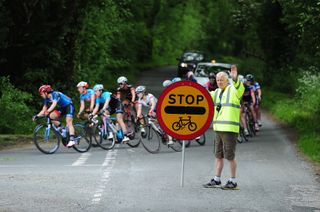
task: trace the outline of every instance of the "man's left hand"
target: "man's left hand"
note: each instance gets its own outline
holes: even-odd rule
[[[237,69],[238,68],[234,65],[231,66],[230,75],[233,81],[236,81],[237,79],[238,74]]]

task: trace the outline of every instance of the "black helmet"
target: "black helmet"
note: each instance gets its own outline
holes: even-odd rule
[[[251,74],[247,74],[245,78],[246,78],[247,81],[253,82],[254,80],[254,76]]]

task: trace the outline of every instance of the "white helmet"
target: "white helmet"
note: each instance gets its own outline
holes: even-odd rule
[[[83,87],[88,88],[89,86],[87,82],[82,81],[78,83],[77,86],[78,87]]]
[[[118,84],[123,83],[127,83],[127,81],[128,81],[126,77],[122,76],[118,78],[117,81]]]
[[[176,77],[172,79],[172,83],[174,83],[182,80],[181,79],[180,77]]]
[[[163,83],[163,87],[167,87],[172,84],[172,81],[170,80],[165,80]]]
[[[138,86],[135,91],[136,91],[137,94],[144,92],[145,92],[146,89],[145,86]]]
[[[93,88],[94,91],[101,90],[105,89],[103,88],[105,87],[101,84],[96,84]]]

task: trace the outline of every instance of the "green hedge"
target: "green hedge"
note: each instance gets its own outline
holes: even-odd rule
[[[298,147],[308,156],[315,161],[320,162],[320,133],[319,129],[320,121],[318,113],[314,112],[315,111],[309,109],[310,107],[308,104],[315,100],[309,100],[305,99],[298,95],[292,96],[285,94],[277,92],[269,88],[263,88],[263,107],[267,108],[267,109],[284,123],[295,128],[299,136],[298,139]],[[312,95],[309,97],[312,98]]]

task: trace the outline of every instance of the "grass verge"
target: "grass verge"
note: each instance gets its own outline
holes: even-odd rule
[[[0,135],[0,150],[1,150],[8,147],[13,147],[18,145],[22,145],[32,143],[32,135],[13,135],[7,134],[5,135]]]
[[[306,110],[301,104],[297,98],[281,93],[273,91],[270,89],[264,89],[263,98],[263,106],[267,109],[276,117],[283,123],[292,127],[298,132],[298,145],[299,149],[313,161],[320,162],[320,122],[319,115],[313,113]]]

